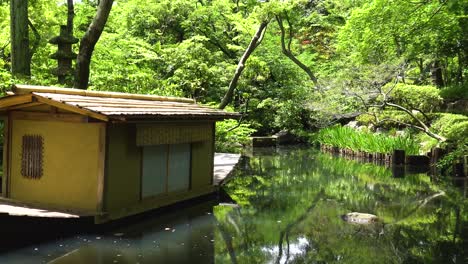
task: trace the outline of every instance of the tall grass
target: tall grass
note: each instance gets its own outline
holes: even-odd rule
[[[356,151],[376,152],[383,153],[389,153],[396,149],[405,150],[406,154],[411,155],[415,155],[419,154],[419,144],[407,136],[400,136],[394,137],[381,134],[377,134],[366,132],[360,132],[348,127],[338,126],[334,126],[320,130],[317,136],[317,140],[322,144],[330,145],[335,147],[346,148]]]

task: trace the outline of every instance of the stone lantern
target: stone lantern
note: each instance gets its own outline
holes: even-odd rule
[[[62,84],[66,83],[66,77],[73,74],[72,61],[77,58],[77,54],[72,51],[72,45],[78,43],[79,39],[75,38],[74,36],[69,34],[67,26],[63,25],[60,28],[60,35],[53,38],[49,40],[50,44],[58,45],[58,49],[56,53],[53,54],[49,57],[58,61],[58,67],[54,70],[54,74],[58,76],[58,81]]]

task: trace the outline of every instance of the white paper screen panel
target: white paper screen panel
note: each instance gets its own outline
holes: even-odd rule
[[[190,144],[175,144],[170,146],[169,155],[168,191],[170,192],[188,190],[190,182],[190,171],[191,153],[191,149]]]
[[[167,178],[167,161],[168,145],[158,145],[154,146],[147,146],[143,148],[143,160],[142,183],[142,196],[143,198],[165,193],[166,192]]]

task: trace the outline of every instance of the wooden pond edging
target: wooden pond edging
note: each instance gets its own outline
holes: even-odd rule
[[[319,149],[323,152],[339,155],[343,157],[366,162],[371,162],[380,165],[398,166],[403,165],[417,167],[433,167],[447,152],[446,150],[439,148],[434,148],[425,155],[406,155],[404,150],[394,150],[393,153],[371,153],[363,151],[355,151],[347,148],[345,149],[329,145],[322,144]],[[458,163],[454,164],[454,177],[467,177],[466,166],[467,168],[467,159],[465,156],[465,161],[462,163]]]

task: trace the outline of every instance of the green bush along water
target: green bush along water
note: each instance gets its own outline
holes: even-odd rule
[[[383,153],[390,153],[396,149],[403,150],[410,155],[415,155],[419,154],[419,145],[413,139],[408,136],[389,136],[387,135],[361,131],[357,131],[349,127],[343,126],[334,126],[319,130],[316,140],[321,144],[329,145],[345,149],[350,149],[356,151],[376,152]]]

